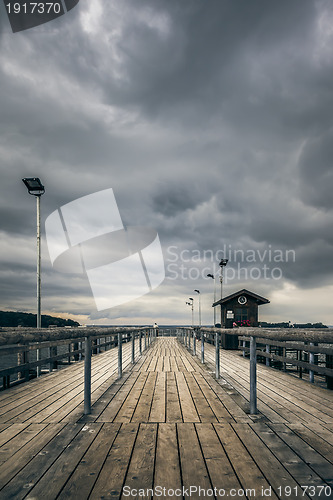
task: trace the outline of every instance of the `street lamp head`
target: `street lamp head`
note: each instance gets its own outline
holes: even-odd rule
[[[29,194],[36,196],[40,196],[45,193],[45,188],[42,184],[39,178],[23,178],[22,180],[26,187],[27,187]]]
[[[190,297],[189,300],[193,301],[194,299]]]
[[[209,277],[213,279],[214,279],[214,275],[212,274],[207,274],[207,277]]]
[[[193,290],[197,293],[200,294],[200,291],[196,289],[197,290]]]
[[[221,259],[220,263],[219,264],[220,267],[226,266],[228,262],[228,259]]]

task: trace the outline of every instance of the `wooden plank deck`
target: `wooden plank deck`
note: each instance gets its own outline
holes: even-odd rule
[[[0,499],[59,499],[150,498],[157,496],[164,498],[242,498],[321,499],[333,498],[333,438],[333,400],[331,392],[263,366],[258,367],[259,415],[248,415],[248,362],[236,353],[228,351],[221,352],[221,380],[216,381],[212,373],[214,349],[206,344],[206,362],[204,366],[173,338],[165,337],[157,339],[138,361],[126,370],[121,380],[116,380],[117,352],[112,350],[93,357],[92,386],[92,414],[83,417],[83,369],[82,362],[0,393]],[[130,360],[130,344],[124,344],[124,360]],[[301,486],[309,487],[305,493]]]

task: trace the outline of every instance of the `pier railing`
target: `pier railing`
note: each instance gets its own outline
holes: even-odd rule
[[[223,355],[221,361],[221,338],[228,336],[238,336],[244,356],[249,352],[250,360],[250,414],[257,414],[257,363],[258,357],[266,358],[266,365],[270,367],[271,361],[278,361],[285,366],[289,364],[298,367],[302,377],[302,370],[309,370],[309,381],[313,384],[315,373],[326,376],[328,389],[333,389],[333,332],[328,329],[305,330],[301,329],[275,329],[253,328],[228,329],[206,328],[178,328],[178,336],[184,345],[195,355],[197,351],[197,342],[200,342],[201,360],[204,364],[205,356],[205,342],[215,344],[215,373],[217,380],[220,376],[220,370],[223,365]],[[276,347],[283,350],[281,355],[270,351]],[[297,354],[293,357],[287,355],[291,350]],[[318,360],[319,355],[324,357],[323,362]]]
[[[126,342],[131,342],[131,363],[135,362],[136,350],[139,355],[147,348],[156,336],[154,328],[146,327],[106,328],[58,328],[50,329],[14,328],[1,328],[0,333],[0,360],[2,361],[0,369],[0,378],[3,382],[3,389],[7,388],[13,383],[29,380],[31,376],[40,376],[42,367],[49,366],[48,371],[58,368],[58,363],[66,361],[66,365],[84,358],[84,411],[87,415],[91,410],[91,356],[112,348],[118,348],[118,378],[122,378],[123,366],[122,345]],[[41,355],[46,352],[46,356]]]

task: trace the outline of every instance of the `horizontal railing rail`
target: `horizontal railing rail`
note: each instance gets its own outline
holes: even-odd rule
[[[220,376],[221,363],[221,341],[221,337],[226,335],[237,336],[242,343],[243,357],[246,353],[250,353],[250,414],[257,414],[257,361],[258,355],[267,359],[266,365],[269,366],[271,360],[279,361],[285,364],[289,363],[309,371],[309,382],[314,383],[314,373],[326,376],[328,389],[333,389],[333,332],[329,329],[316,329],[312,330],[292,329],[239,328],[235,329],[208,328],[195,328],[183,327],[178,329],[178,336],[183,344],[196,356],[196,341],[201,340],[201,362],[204,364],[205,342],[215,343],[215,375],[218,380]],[[308,355],[308,360],[291,358],[286,355],[289,348]],[[270,352],[271,346],[283,348],[283,356]],[[320,354],[326,356],[324,367],[320,365],[317,358]],[[325,347],[321,344],[331,344]]]
[[[38,377],[42,365],[50,365],[49,371],[57,367],[57,362],[67,357],[68,365],[72,361],[79,361],[84,357],[84,414],[91,413],[91,355],[100,353],[102,349],[118,348],[118,378],[122,377],[123,366],[122,355],[122,345],[126,342],[131,342],[131,363],[135,362],[136,343],[140,354],[147,349],[156,336],[155,328],[145,327],[107,328],[100,328],[42,329],[19,328],[15,329],[0,329],[0,360],[15,356],[18,363],[4,368],[0,367],[0,376],[3,380],[3,390],[11,385],[10,375],[19,374],[26,381],[30,379],[30,373],[34,368]],[[67,352],[57,353],[57,347],[69,345]],[[46,349],[50,350],[48,356],[41,358],[41,352]],[[36,360],[30,361],[30,354],[36,350]],[[20,342],[15,345],[15,341]]]

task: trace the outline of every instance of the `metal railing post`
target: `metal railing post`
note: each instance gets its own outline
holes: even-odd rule
[[[132,334],[131,343],[132,343],[131,356],[131,363],[134,364],[135,356],[135,333],[133,330]]]
[[[84,414],[87,415],[91,413],[91,337],[85,337],[85,348],[84,371]]]
[[[118,333],[118,378],[120,379],[122,376],[122,334],[120,333]]]
[[[190,351],[191,347],[191,330],[189,330],[188,333],[188,348]]]
[[[196,332],[197,331],[193,330],[193,355],[196,356]]]
[[[243,357],[247,356],[246,355],[245,346],[246,348],[246,340],[244,340],[242,341],[243,351]]]
[[[252,336],[250,338],[250,414],[252,415],[257,414],[257,368],[256,345],[256,337]]]
[[[36,351],[36,361],[40,361],[41,359],[41,351],[42,350],[38,349]],[[37,378],[40,377],[41,371],[41,365],[38,365],[36,368],[36,372]]]
[[[142,354],[142,331],[140,331],[139,334],[139,350],[141,356]]]
[[[201,363],[204,363],[204,335],[202,331],[201,334]]]
[[[315,360],[315,356],[313,352],[310,352],[309,355],[309,362],[310,364],[314,364]],[[314,383],[314,372],[313,370],[309,370],[309,379],[310,383]],[[314,343],[312,342],[309,343],[310,346],[314,346]]]
[[[148,349],[147,348],[147,332],[145,329],[144,334],[144,350]]]
[[[219,344],[220,344],[219,334],[217,331],[215,334],[215,368],[216,378],[218,379],[220,376],[220,348]]]

